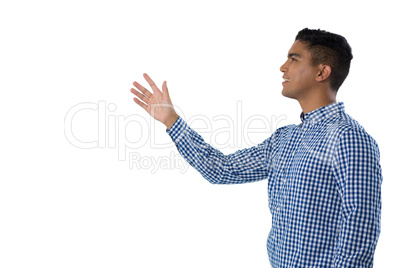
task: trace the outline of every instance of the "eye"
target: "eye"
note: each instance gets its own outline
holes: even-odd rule
[[[292,63],[293,61],[297,61],[297,59],[292,57],[291,59]]]

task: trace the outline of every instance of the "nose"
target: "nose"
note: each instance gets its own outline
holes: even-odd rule
[[[280,67],[280,71],[284,73],[285,73],[287,69],[286,66],[286,62]]]

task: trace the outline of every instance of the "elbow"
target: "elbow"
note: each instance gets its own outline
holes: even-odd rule
[[[225,181],[224,181],[222,176],[214,176],[203,174],[203,176],[209,183],[214,184],[225,184]]]
[[[209,178],[205,177],[210,183],[215,185],[218,184],[224,184],[220,178]]]

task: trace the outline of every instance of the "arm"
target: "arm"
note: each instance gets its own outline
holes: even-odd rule
[[[375,248],[377,243],[380,232],[381,206],[381,188],[382,178],[378,147],[374,140],[363,130],[351,129],[344,133],[340,139],[334,161],[334,173],[338,186],[342,201],[342,216],[343,220],[338,240],[334,262],[335,267],[372,267]]]
[[[227,156],[205,143],[201,136],[189,127],[177,114],[174,109],[169,95],[167,86],[165,81],[162,86],[162,91],[160,91],[150,77],[144,73],[144,77],[152,88],[152,93],[135,81],[133,84],[138,90],[132,88],[131,91],[137,98],[133,98],[135,102],[149,113],[153,117],[167,126],[167,132],[175,143],[177,148],[181,155],[211,183],[242,183],[255,181],[265,179],[268,174],[268,166],[265,157],[266,153],[264,150],[270,149],[270,139],[269,139],[257,146],[247,149],[240,150]]]
[[[267,178],[268,174],[268,165],[265,156],[271,145],[271,138],[266,139],[264,142],[256,146],[238,151],[229,155],[225,155],[205,142],[201,136],[193,130],[180,117],[167,132],[175,143],[180,154],[185,158],[187,162],[203,175],[210,183],[229,184],[253,182]]]

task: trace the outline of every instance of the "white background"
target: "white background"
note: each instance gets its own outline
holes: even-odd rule
[[[171,163],[158,167],[149,166],[152,161],[174,158],[177,165],[182,161],[161,123],[154,123],[145,112],[133,102],[130,89],[134,80],[146,86],[142,73],[147,72],[159,86],[166,80],[174,103],[186,118],[202,115],[209,119],[213,130],[223,126],[212,120],[216,115],[225,115],[236,120],[239,100],[243,119],[260,114],[267,118],[285,116],[275,127],[299,122],[300,107],[298,103],[281,95],[281,74],[279,70],[298,31],[305,27],[325,29],[345,36],[351,45],[354,53],[350,74],[338,94],[338,100],[345,103],[346,111],[363,125],[379,144],[384,178],[382,192],[383,201],[382,230],[375,255],[374,267],[396,267],[400,261],[402,235],[400,211],[402,203],[400,165],[400,62],[400,9],[395,1],[209,1],[2,1],[0,7],[1,160],[0,203],[0,267],[269,267],[265,244],[271,223],[268,207],[266,181],[250,184],[222,186],[210,184],[191,168],[184,171]],[[74,105],[91,102],[98,110],[78,111],[68,130],[80,141],[98,141],[97,148],[83,149],[65,136],[65,120]],[[224,154],[250,146],[238,138],[232,146],[220,146]],[[132,152],[143,159],[131,167],[127,156],[125,160],[118,155]],[[270,136],[270,131],[253,135],[254,145]],[[98,118],[101,104],[110,108],[105,111],[108,121]],[[207,132],[203,137],[214,145],[218,145]],[[237,120],[235,124],[240,130],[244,123]],[[154,143],[169,145],[162,148]]]

